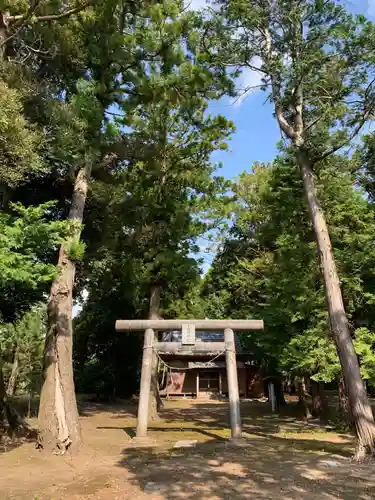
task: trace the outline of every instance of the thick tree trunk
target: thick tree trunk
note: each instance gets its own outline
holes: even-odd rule
[[[33,434],[33,430],[18,413],[8,402],[3,375],[3,363],[0,359],[0,439],[5,435],[11,438],[16,436],[23,437],[31,437]]]
[[[50,450],[57,450],[63,454],[68,448],[75,449],[81,444],[81,434],[74,386],[72,356],[73,340],[72,317],[72,300],[75,275],[75,264],[69,257],[69,240],[60,247],[58,263],[59,273],[52,284],[48,304],[48,326],[45,344],[44,361],[45,380],[42,389],[39,410],[39,436],[38,440],[40,447]],[[73,238],[76,242],[80,236],[84,210],[91,171],[91,165],[80,169],[76,178],[69,215],[69,219],[73,222]]]
[[[12,396],[14,395],[19,373],[19,367],[18,350],[16,349],[12,366],[11,374],[8,381],[7,390],[7,395],[11,397]]]
[[[8,37],[8,19],[7,21],[8,13],[6,12],[0,12],[0,58],[4,58],[6,50],[6,41]]]
[[[158,375],[158,356],[154,350],[153,356],[151,380],[150,400],[149,407],[149,416],[151,420],[157,420],[159,417],[159,412],[163,406],[159,392]],[[154,285],[151,287],[150,298],[149,319],[160,319],[159,313],[161,296],[161,285]],[[158,333],[159,332],[155,331],[155,342],[159,341],[158,340]]]
[[[343,377],[340,377],[338,384],[338,412],[340,420],[344,423],[349,427],[353,424],[351,424],[350,408],[346,389],[345,384]]]
[[[274,387],[274,391],[276,402],[276,407],[278,411],[282,406],[286,405],[286,401],[284,395],[284,390],[283,385],[280,379],[276,377],[274,378],[270,378],[268,382],[273,382]],[[267,394],[268,392],[268,383],[267,384]],[[269,394],[268,397],[269,399]]]
[[[324,391],[324,382],[318,382],[312,381],[312,415],[317,418],[324,418],[327,413],[327,402]]]
[[[284,388],[283,384],[280,380],[276,380],[275,383],[275,394],[278,408],[279,408],[286,405],[287,404],[285,399],[284,392]]]
[[[362,459],[366,453],[372,454],[374,450],[375,432],[375,423],[371,407],[361,377],[358,359],[354,347],[344,306],[341,289],[327,225],[324,214],[317,197],[311,163],[304,149],[301,147],[297,149],[297,160],[301,169],[305,192],[308,204],[308,208],[316,239],[319,254],[321,271],[323,276],[331,330],[341,364],[348,396],[351,414],[357,435],[357,442],[356,459]]]
[[[302,408],[304,417],[307,419],[311,418],[311,413],[308,404],[306,400],[306,391],[305,382],[303,377],[300,377],[297,382],[298,386],[298,403],[301,407]]]

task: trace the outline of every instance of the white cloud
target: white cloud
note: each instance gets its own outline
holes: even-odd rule
[[[186,0],[185,5],[191,10],[197,11],[202,9],[206,7],[208,5],[207,0]]]
[[[261,91],[260,86],[262,82],[262,73],[254,69],[246,68],[243,72],[238,79],[238,83],[237,87],[239,91],[240,96],[233,100],[233,104],[237,107],[241,105],[246,98],[250,95],[255,93]],[[261,68],[262,64],[262,60],[259,56],[255,56],[250,63],[256,68]]]

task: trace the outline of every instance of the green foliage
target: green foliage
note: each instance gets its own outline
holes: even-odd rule
[[[16,382],[16,388],[20,392],[31,394],[37,394],[40,389],[42,381],[42,368],[43,370],[42,358],[46,328],[46,308],[44,304],[37,304],[28,312],[23,315],[13,326],[13,334],[11,338],[11,346],[13,350],[13,359],[8,357],[8,361],[9,373],[11,368],[11,362],[17,360],[18,364],[18,376]],[[7,340],[9,344],[9,336]]]
[[[48,260],[52,252],[56,251],[68,226],[67,222],[51,221],[47,220],[48,212],[53,206],[52,202],[35,207],[30,206],[26,208],[19,204],[12,205],[13,213],[0,212],[0,286],[4,288],[8,286],[18,285],[34,290],[51,281],[55,275],[56,267]]]
[[[13,188],[21,183],[25,183],[31,176],[43,173],[47,168],[43,161],[40,152],[40,144],[42,140],[41,134],[34,129],[25,117],[23,112],[22,95],[18,90],[10,88],[0,77],[0,105],[2,112],[0,118],[0,188],[4,191],[5,186]]]
[[[302,375],[309,374],[314,381],[330,382],[338,378],[341,372],[341,368],[335,347],[329,337],[328,327],[326,317],[313,327],[293,336],[290,341],[281,353],[280,368],[286,373],[297,375]]]
[[[65,244],[67,247],[67,254],[69,259],[74,262],[79,262],[83,260],[85,252],[86,246],[84,242],[80,241],[79,237],[75,237],[68,239],[68,240]]]
[[[263,91],[268,91],[286,140],[295,145],[295,133],[300,134],[310,161],[314,163],[341,148],[350,144],[354,136],[374,111],[373,60],[375,45],[375,26],[363,16],[354,16],[347,12],[341,2],[330,0],[321,3],[314,0],[300,1],[295,0],[252,3],[245,0],[218,1],[219,7],[207,22],[216,43],[216,51],[210,55],[220,66],[240,69],[258,67],[262,78]],[[295,122],[296,114],[301,106],[302,123]],[[363,45],[368,49],[363,51]]]
[[[211,163],[211,155],[215,150],[224,149],[235,126],[223,116],[212,116],[207,113],[207,98],[218,98],[228,83],[226,78],[199,60],[200,47],[196,37],[201,37],[201,20],[199,16],[185,11],[178,1],[147,6],[135,23],[134,30],[125,41],[130,44],[137,42],[144,52],[152,54],[149,63],[142,60],[133,79],[126,81],[126,74],[121,75],[127,90],[117,102],[116,113],[107,129],[111,141],[121,140],[119,167],[110,173],[105,182],[98,180],[93,184],[83,237],[87,243],[86,268],[88,299],[77,323],[76,334],[80,340],[75,345],[78,371],[85,380],[85,360],[100,371],[106,362],[112,364],[111,379],[119,391],[128,391],[118,383],[126,377],[131,384],[136,380],[140,341],[133,336],[117,335],[112,330],[117,317],[148,317],[150,286],[157,284],[162,288],[161,314],[172,317],[176,314],[203,314],[196,293],[197,304],[184,308],[184,298],[191,295],[199,279],[199,261],[193,257],[198,251],[198,238],[221,223],[229,202],[226,193],[230,184],[214,174],[218,166]],[[124,353],[125,347],[127,352],[119,360],[117,351]],[[133,366],[133,374],[127,371]]]
[[[22,393],[35,394],[39,392],[42,380],[42,357],[44,342],[46,331],[46,307],[42,304],[36,305],[27,312],[18,320],[14,324],[0,323],[0,359],[5,360],[4,373],[6,381],[10,377],[14,363],[17,362],[16,383],[15,389]]]
[[[363,379],[370,382],[373,386],[375,383],[375,354],[374,350],[375,346],[375,334],[367,328],[362,327],[357,329],[355,333],[355,343],[356,351],[360,357],[361,363],[361,374]]]
[[[201,297],[201,292],[202,280],[190,288],[182,297],[178,297],[170,302],[163,310],[163,317],[173,319],[177,318],[188,319],[204,319],[206,316],[206,309],[207,305]]]
[[[259,354],[263,362],[266,358],[268,367],[297,375],[308,374],[314,379],[329,382],[339,374],[339,364],[335,348],[330,339],[323,289],[316,257],[315,243],[301,191],[301,181],[292,158],[283,154],[271,165],[254,165],[252,174],[242,174],[235,188],[238,204],[235,214],[235,223],[221,252],[217,257],[203,287],[204,298],[208,302],[222,297],[221,305],[226,312],[224,316],[243,318],[259,317],[265,320],[265,332],[255,332],[246,339],[247,344]],[[343,292],[347,311],[354,326],[374,323],[370,312],[375,290],[373,269],[375,228],[373,211],[360,190],[354,188],[351,162],[342,157],[333,157],[319,172],[318,184],[321,194],[322,202],[330,224],[333,247],[342,278]]]
[[[41,301],[47,292],[51,282],[56,274],[55,256],[62,240],[69,229],[67,222],[49,220],[49,214],[53,207],[52,202],[35,207],[31,206],[26,208],[20,204],[12,205],[10,213],[0,212],[0,270],[1,274],[0,283],[0,310],[2,319],[6,322],[12,322],[36,302]]]
[[[114,374],[113,367],[105,360],[93,356],[88,359],[85,362],[82,369],[77,377],[76,388],[78,392],[95,395],[107,398],[111,398],[114,394],[115,381],[113,375]]]
[[[151,285],[159,284],[162,289],[161,313],[166,317],[263,318],[267,329],[244,337],[244,341],[268,370],[311,376],[315,381],[332,381],[339,372],[338,358],[330,339],[315,242],[302,194],[303,187],[290,144],[284,140],[282,152],[271,165],[257,165],[232,185],[217,174],[218,165],[211,163],[212,152],[225,150],[235,125],[224,117],[209,115],[206,103],[225,94],[234,96],[234,81],[243,69],[258,66],[263,76],[262,87],[290,126],[295,127],[296,88],[303,92],[304,143],[315,170],[318,192],[328,221],[348,316],[353,325],[363,378],[374,382],[372,357],[375,322],[374,232],[373,191],[374,137],[370,134],[354,158],[327,155],[348,144],[374,110],[374,90],[371,83],[375,42],[374,26],[362,16],[352,17],[336,2],[297,1],[247,2],[241,0],[219,1],[217,7],[204,13],[186,10],[180,1],[141,3],[99,0],[76,14],[53,22],[40,22],[37,16],[64,11],[68,6],[47,0],[37,5],[34,14],[18,27],[10,20],[7,34],[13,36],[0,65],[0,202],[0,310],[1,314],[0,355],[14,359],[16,351],[21,365],[20,388],[29,388],[39,376],[44,313],[30,308],[45,297],[54,275],[58,248],[63,240],[69,257],[78,266],[77,293],[84,288],[89,294],[80,316],[75,321],[75,367],[78,390],[113,394],[113,387],[129,396],[137,387],[141,337],[114,333],[114,321],[121,317],[147,317]],[[79,168],[92,164],[92,178],[83,226],[64,222],[71,204],[72,186]],[[198,255],[200,238],[215,233],[224,228],[225,239],[207,276],[201,280]],[[10,0],[4,4],[10,16],[29,13],[28,2]],[[352,188],[356,180],[368,192],[368,201],[361,189]],[[114,162],[101,161],[111,154]],[[83,228],[83,242],[78,235]]]

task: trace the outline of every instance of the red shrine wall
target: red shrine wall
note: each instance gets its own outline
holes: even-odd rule
[[[173,365],[175,369],[168,373],[165,389],[161,391],[161,395],[191,395],[203,398],[217,394],[228,394],[226,368],[220,368],[186,369],[187,363],[182,361],[172,361]],[[264,385],[262,380],[258,379],[257,374],[257,368],[246,366],[241,362],[237,362],[238,378],[240,397],[260,397],[264,395]],[[171,365],[171,361],[167,364]]]

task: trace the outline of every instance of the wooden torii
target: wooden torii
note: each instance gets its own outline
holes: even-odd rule
[[[218,352],[225,351],[228,386],[231,439],[237,439],[242,437],[240,410],[238,381],[234,331],[262,330],[264,326],[263,320],[168,320],[152,319],[150,320],[117,320],[115,325],[118,332],[144,331],[144,341],[139,400],[135,441],[140,443],[148,441],[147,433],[153,354],[154,349],[159,352],[164,352],[167,344],[176,353],[185,346],[191,346],[193,352],[203,351]],[[224,330],[224,342],[203,342],[195,343],[195,330],[212,331]],[[155,342],[154,330],[161,331],[171,331],[182,330],[182,342]]]

